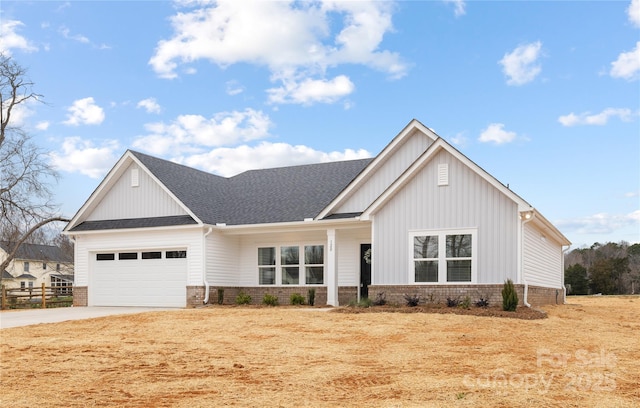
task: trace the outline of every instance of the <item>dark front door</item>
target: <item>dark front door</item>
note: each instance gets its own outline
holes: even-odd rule
[[[368,288],[371,283],[371,254],[370,252],[371,248],[371,244],[361,244],[360,253],[360,299],[367,298],[369,297]],[[369,254],[366,252],[369,251]]]

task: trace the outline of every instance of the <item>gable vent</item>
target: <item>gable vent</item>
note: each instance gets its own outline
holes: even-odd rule
[[[449,164],[446,163],[442,164],[438,164],[438,186],[448,186],[449,182],[449,176],[448,165]]]
[[[131,187],[138,187],[139,185],[139,169],[135,168],[131,170]]]

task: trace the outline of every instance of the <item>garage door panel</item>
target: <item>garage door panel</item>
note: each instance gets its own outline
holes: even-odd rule
[[[147,306],[170,307],[186,307],[187,258],[142,259],[141,255],[142,251],[138,251],[138,259],[119,260],[117,253],[114,260],[97,261],[94,253],[92,257],[92,264],[89,297],[89,304],[97,306]],[[135,251],[125,251],[130,253]]]

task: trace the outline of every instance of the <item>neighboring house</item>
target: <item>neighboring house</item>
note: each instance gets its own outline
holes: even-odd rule
[[[265,293],[277,295],[281,303],[288,303],[290,294],[299,293],[306,297],[309,288],[316,288],[316,304],[336,305],[384,292],[388,301],[403,302],[403,294],[432,298],[489,296],[493,302],[501,302],[500,292],[506,278],[514,281],[522,304],[562,303],[564,299],[563,254],[571,243],[532,206],[422,124],[414,119],[373,159],[347,161],[248,171],[228,179],[133,151],[127,151],[65,228],[65,233],[75,239],[75,305],[193,306],[216,299],[215,290],[223,288],[225,303],[232,303],[240,290],[252,296],[254,303],[260,303]]]
[[[12,288],[31,289],[39,289],[43,283],[48,287],[71,287],[73,283],[74,266],[72,256],[65,254],[58,246],[31,244],[23,243],[2,275],[2,284],[8,289]],[[12,244],[0,241],[0,262],[5,260],[8,254],[13,248]]]

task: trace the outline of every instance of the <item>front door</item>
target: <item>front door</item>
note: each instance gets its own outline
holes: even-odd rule
[[[368,291],[368,287],[371,283],[371,244],[361,244],[360,253],[360,299],[367,298],[369,297]]]

